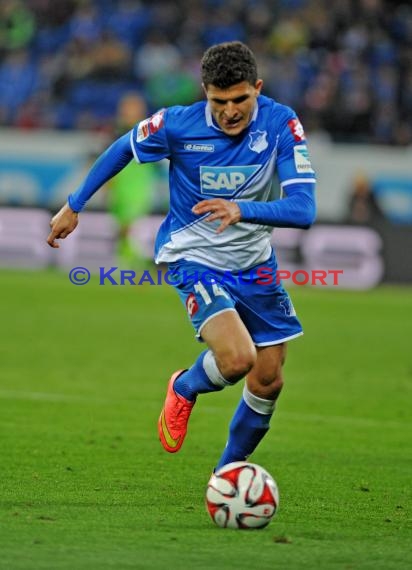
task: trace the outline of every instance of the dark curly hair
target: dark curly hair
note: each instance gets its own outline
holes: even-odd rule
[[[221,89],[226,89],[241,82],[246,81],[255,86],[257,79],[257,66],[254,54],[249,47],[239,41],[222,43],[212,46],[205,52],[201,61],[201,74],[203,83],[206,87],[211,84]]]

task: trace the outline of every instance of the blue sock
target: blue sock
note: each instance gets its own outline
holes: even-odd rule
[[[224,451],[216,467],[216,470],[224,465],[236,461],[245,461],[250,454],[254,451],[257,446],[269,429],[269,424],[273,413],[265,414],[258,413],[250,408],[242,397],[242,399],[235,412],[230,425],[229,438]]]
[[[207,350],[200,354],[198,358],[191,368],[180,375],[174,384],[174,388],[175,392],[190,401],[194,401],[198,393],[204,393],[218,391],[223,389],[224,385],[221,380],[219,385],[212,382],[205,370],[204,363],[204,359],[207,353],[209,362],[213,357],[210,351]]]

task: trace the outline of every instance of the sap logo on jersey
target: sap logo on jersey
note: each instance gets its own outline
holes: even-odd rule
[[[200,166],[201,190],[202,194],[221,196],[231,196],[241,187],[252,178],[259,168],[259,165],[252,165],[248,166],[231,166],[221,167]]]

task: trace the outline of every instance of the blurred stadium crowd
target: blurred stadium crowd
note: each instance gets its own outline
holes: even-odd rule
[[[412,2],[381,0],[173,0],[0,0],[0,125],[27,128],[84,129],[112,131],[118,102],[125,93],[138,90],[145,98],[151,111],[163,106],[188,103],[200,98],[199,58],[206,47],[217,42],[238,39],[247,42],[256,53],[265,85],[264,92],[282,102],[291,105],[301,117],[307,130],[328,132],[333,140],[404,145],[412,144]]]

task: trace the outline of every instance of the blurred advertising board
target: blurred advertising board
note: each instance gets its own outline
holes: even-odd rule
[[[57,133],[53,131],[18,131],[11,129],[0,129],[0,206],[18,206],[41,207],[53,209],[59,207],[66,199],[68,194],[76,188],[81,181],[94,158],[102,149],[105,140],[100,136],[95,134]],[[102,197],[98,195],[94,201],[94,205],[102,204]]]
[[[384,282],[401,283],[412,283],[412,265],[409,260],[412,247],[412,232],[409,227],[388,224],[378,229],[372,227],[317,223],[309,231],[283,228],[273,232],[273,245],[276,250],[281,279],[286,286],[306,285],[361,290],[371,289]],[[67,271],[76,266],[86,267],[90,272],[99,272],[101,268],[117,267],[116,250],[117,227],[113,217],[104,212],[83,212],[77,230],[62,242],[61,249],[51,249],[45,242],[49,231],[50,211],[42,209],[20,208],[0,208],[0,268],[23,268],[38,269],[54,267]],[[152,259],[155,238],[163,217],[158,215],[150,215],[137,220],[132,227],[131,234],[137,250],[145,255],[148,259]]]

